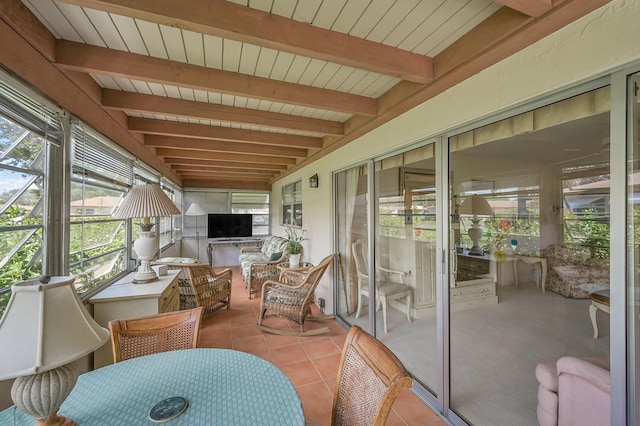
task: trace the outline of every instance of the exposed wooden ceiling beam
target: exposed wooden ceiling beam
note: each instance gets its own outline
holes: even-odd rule
[[[270,48],[384,74],[419,83],[428,83],[433,76],[431,58],[356,37],[285,18],[281,16],[224,1],[198,0],[182,0],[179,8],[172,0],[60,0],[63,2],[184,29]]]
[[[156,148],[156,154],[163,157],[173,157],[184,158],[203,159],[227,161],[232,162],[263,163],[269,164],[292,165],[296,165],[296,160],[288,157],[265,156],[252,154],[236,154],[216,152],[208,152],[195,150],[168,148]]]
[[[102,89],[102,103],[106,108],[132,112],[169,115],[174,117],[195,118],[238,124],[248,124],[286,130],[292,130],[323,135],[329,134],[339,136],[344,134],[344,124],[339,122],[245,108],[234,107],[204,102],[191,101],[167,97],[128,92],[109,89]]]
[[[373,116],[377,111],[375,99],[332,90],[279,81],[179,62],[64,40],[58,40],[56,47],[56,63],[61,67],[78,71],[151,82],[195,89],[249,97],[340,112],[358,115]]]
[[[184,149],[193,150],[218,152],[237,153],[298,158],[305,158],[307,155],[307,149],[272,146],[248,143],[234,142],[219,140],[208,140],[188,138],[161,136],[151,135],[146,135],[144,142],[146,146]]]
[[[275,164],[260,164],[245,162],[232,162],[215,160],[169,157],[165,157],[165,162],[173,168],[186,165],[191,165],[206,168],[210,167],[231,168],[239,168],[270,171],[282,171],[287,170],[287,165]]]
[[[457,84],[538,41],[544,37],[610,2],[612,0],[557,0],[554,8],[540,18],[529,17],[508,8],[503,8],[477,26],[434,58],[435,79],[431,84],[423,85],[402,81],[378,98],[378,115],[374,117],[353,116],[345,124],[345,136],[331,139],[320,152],[311,155],[275,179],[280,179],[336,150],[409,110],[431,99]]]
[[[250,175],[256,175],[271,178],[277,175],[279,173],[274,170],[270,171],[264,170],[258,170],[250,168],[233,168],[213,167],[191,166],[177,166],[172,168],[179,174],[188,173],[232,173],[237,175],[241,175],[245,174]]]
[[[552,0],[495,0],[495,1],[524,14],[530,16],[534,17],[538,17],[549,11],[553,7]]]
[[[44,30],[30,19],[31,13],[28,9],[19,7],[5,8],[7,4],[14,4],[17,0],[6,0],[0,8],[0,60],[2,67],[14,73],[74,115],[94,127],[98,132],[115,141],[130,153],[166,175],[170,179],[180,186],[182,180],[135,137],[138,136],[129,132],[118,119],[100,107],[91,93],[99,92],[99,86],[91,79],[85,79],[81,76],[66,74],[52,64],[42,52],[46,47],[36,47],[30,43],[43,42],[49,37],[54,38],[45,28],[46,34],[33,34]],[[29,15],[4,17],[8,10]],[[12,22],[19,25],[8,25],[7,20]],[[22,32],[28,33],[30,37],[25,37]]]
[[[130,131],[141,132],[147,134],[221,140],[280,146],[293,148],[316,149],[322,148],[322,139],[313,137],[286,134],[224,127],[164,120],[160,120],[130,117],[128,127]]]
[[[241,176],[237,174],[231,173],[208,173],[200,171],[201,172],[185,173],[180,175],[184,179],[203,177],[211,179],[237,179],[241,178],[243,181],[250,182],[268,182],[271,178],[252,175],[245,176]]]
[[[187,188],[218,188],[260,191],[271,191],[271,184],[268,182],[248,182],[235,179],[224,180],[222,179],[204,179],[197,177],[192,178],[187,178],[183,180],[183,186]]]

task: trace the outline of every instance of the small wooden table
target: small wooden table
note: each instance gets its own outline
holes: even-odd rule
[[[605,289],[603,290],[599,290],[594,292],[589,295],[591,299],[591,304],[589,307],[589,312],[594,332],[593,338],[596,339],[598,338],[598,328],[596,318],[596,313],[598,309],[610,314],[610,289]]]

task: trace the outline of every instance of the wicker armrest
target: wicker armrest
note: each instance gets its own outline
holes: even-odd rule
[[[261,248],[259,247],[243,247],[242,249],[241,247],[240,253],[259,253],[261,252]]]
[[[282,271],[280,278],[283,284],[287,284],[288,285],[293,286],[303,282],[306,276],[307,271],[303,271],[305,272],[289,270],[286,269]]]
[[[253,261],[250,265],[250,269],[258,269],[265,268],[269,269],[273,268],[275,269],[280,262],[281,264],[281,260],[276,260],[272,261]]]

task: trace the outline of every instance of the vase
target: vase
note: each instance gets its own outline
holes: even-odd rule
[[[301,255],[300,253],[296,254],[290,254],[289,259],[289,263],[290,267],[295,268],[299,267],[300,263]]]

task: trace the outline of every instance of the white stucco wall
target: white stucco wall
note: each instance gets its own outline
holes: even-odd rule
[[[316,263],[333,250],[332,235],[326,231],[332,229],[331,188],[331,172],[426,138],[435,136],[470,122],[563,88],[601,76],[619,67],[640,60],[640,0],[616,0],[531,46],[493,66],[351,143],[274,184],[272,194],[273,233],[279,235],[285,234],[280,222],[281,186],[302,178],[303,184],[303,211],[304,229],[308,230],[309,241],[305,244],[304,258]],[[327,312],[333,311],[330,281],[325,277],[315,295],[327,299]],[[320,188],[308,189],[308,178],[316,173],[319,177]]]

